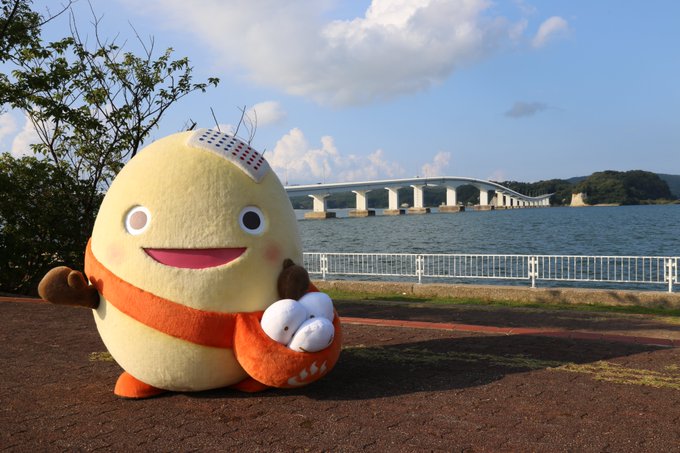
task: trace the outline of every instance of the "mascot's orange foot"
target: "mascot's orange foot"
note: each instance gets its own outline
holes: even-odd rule
[[[265,390],[270,387],[250,377],[234,385],[230,386],[230,388],[238,390],[244,392],[253,393]]]
[[[120,397],[132,399],[140,399],[152,397],[166,392],[166,390],[159,389],[142,382],[135,378],[127,372],[123,372],[118,379],[114,390],[114,394]]]

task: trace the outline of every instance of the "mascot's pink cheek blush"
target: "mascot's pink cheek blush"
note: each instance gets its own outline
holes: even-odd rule
[[[106,254],[105,259],[109,266],[115,266],[120,264],[125,261],[125,254],[124,249],[115,243],[107,244],[106,250]]]
[[[277,244],[271,243],[264,249],[264,257],[266,261],[273,264],[277,266],[281,264],[282,258],[282,253],[280,248]]]
[[[151,258],[160,263],[172,267],[190,269],[202,269],[224,265],[238,258],[247,250],[244,246],[237,248],[223,248],[201,249],[161,249],[145,248],[144,250]]]

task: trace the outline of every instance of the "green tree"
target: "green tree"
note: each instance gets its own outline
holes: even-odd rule
[[[0,285],[3,292],[32,294],[37,284],[46,271],[58,264],[82,264],[83,246],[89,236],[79,226],[88,221],[79,201],[87,196],[88,186],[82,181],[74,178],[67,172],[47,161],[31,157],[16,159],[7,153],[1,153],[0,158],[0,250]]]
[[[2,14],[0,18],[0,61],[3,61],[17,54],[17,49],[28,46],[37,41],[39,34],[39,30],[41,23],[41,19],[40,15],[32,11],[28,2],[17,0],[3,0],[0,2]]]
[[[663,199],[668,200],[672,198],[671,192],[667,183],[656,174],[649,172],[638,170],[626,171],[621,175],[623,183],[626,189],[626,204],[637,204],[643,201]]]
[[[590,204],[611,204],[622,203],[626,196],[626,191],[617,171],[606,170],[608,171],[598,172],[594,173],[578,185],[577,192],[584,192],[587,196],[587,202]]]
[[[667,183],[657,175],[648,171],[636,170],[621,172],[608,170],[601,172],[596,172],[577,185],[575,192],[585,192],[589,204],[613,203],[618,204],[638,204],[642,201],[648,201],[672,198]]]
[[[1,0],[0,33],[0,64],[17,58],[23,49],[35,44],[39,39],[40,15],[32,11],[28,2],[14,0]],[[9,81],[8,75],[3,70],[0,74],[0,113],[3,113],[5,104],[17,95]]]
[[[0,63],[10,62],[19,63],[25,50],[35,48],[40,45],[40,32],[43,25],[64,13],[72,5],[70,1],[55,14],[45,18],[31,9],[31,2],[26,0],[0,0]],[[21,95],[9,81],[8,75],[3,70],[0,74],[0,113],[7,102]]]
[[[103,40],[98,33],[99,19],[94,20],[94,42],[90,47],[81,39],[77,29],[72,25],[70,36],[50,43],[42,42],[40,31],[45,19],[30,9],[30,0],[2,0],[2,17],[0,21],[0,62],[12,69],[9,76],[6,71],[0,79],[0,99],[3,105],[22,110],[33,124],[40,141],[32,147],[37,157],[44,160],[39,168],[51,176],[53,196],[42,198],[42,210],[59,212],[63,206],[49,204],[56,199],[69,200],[70,205],[80,213],[69,226],[82,251],[93,225],[102,194],[127,160],[134,156],[169,108],[192,92],[203,92],[211,85],[216,86],[220,81],[214,77],[199,83],[193,83],[191,67],[187,58],[173,59],[171,47],[156,57],[153,40],[147,43],[139,40],[144,50],[141,56],[125,50],[114,41]],[[28,275],[33,275],[33,263],[24,256],[5,256],[17,268],[24,268]],[[3,190],[3,199],[23,209],[28,207],[14,196],[22,196],[20,192]],[[11,164],[13,174],[18,174],[17,165],[25,165],[27,170],[37,168],[34,161],[20,159]],[[9,234],[10,223],[2,217],[0,221],[1,235]],[[17,239],[37,241],[38,237],[27,235]],[[15,247],[2,250],[6,253],[21,249]],[[47,221],[54,217],[42,216],[37,219]],[[51,255],[57,263],[62,256]],[[80,259],[69,264],[76,265],[83,263]],[[34,215],[27,211],[20,216]],[[32,182],[40,187],[38,179]],[[46,223],[39,231],[51,225]]]

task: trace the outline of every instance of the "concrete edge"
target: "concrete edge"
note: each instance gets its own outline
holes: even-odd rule
[[[330,281],[314,280],[313,283],[322,291],[331,289],[340,291],[357,292],[372,294],[400,294],[406,296],[440,298],[468,298],[514,302],[521,302],[549,304],[597,304],[613,306],[639,306],[652,308],[675,309],[680,309],[680,293],[673,293],[658,291],[609,290],[573,288],[537,288],[494,285],[421,284],[404,282],[388,282],[342,281],[338,280]]]

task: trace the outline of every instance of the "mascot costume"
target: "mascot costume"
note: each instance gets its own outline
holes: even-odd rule
[[[124,371],[116,383],[114,394],[128,398],[146,398],[168,391],[198,391],[226,387],[252,392],[270,387],[291,388],[314,382],[330,371],[338,360],[341,348],[341,325],[329,297],[315,290],[302,263],[301,242],[293,209],[281,183],[262,156],[239,139],[217,131],[204,129],[175,134],[154,142],[131,159],[114,180],[101,205],[85,255],[85,274],[60,266],[49,271],[38,286],[41,297],[51,303],[91,307],[100,336],[112,356]]]

